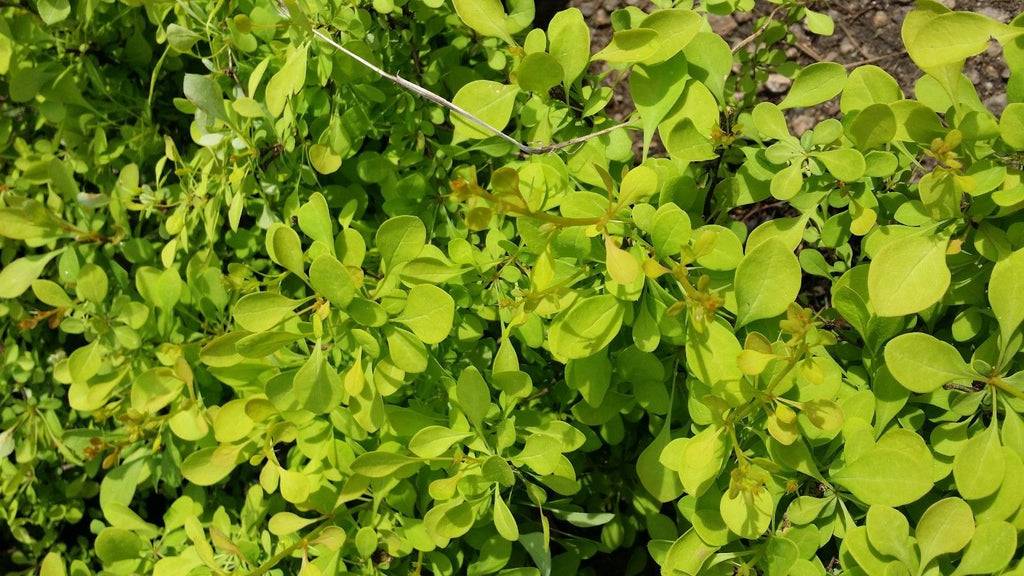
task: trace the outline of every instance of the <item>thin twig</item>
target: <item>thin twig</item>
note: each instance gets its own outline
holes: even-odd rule
[[[848,63],[842,65],[846,68],[853,68],[868,64],[870,64],[892,58],[901,56],[906,54],[906,50],[905,49],[885,55],[875,57],[855,62]]]
[[[868,53],[867,53],[861,43],[857,40],[855,36],[848,26],[841,20],[837,19],[836,22],[846,35],[847,38],[864,59],[873,57]]]
[[[317,28],[311,28],[312,33],[319,39],[358,62],[378,75],[415,94],[460,115],[490,133],[515,146],[522,154],[531,155],[551,153],[573,146],[604,135],[616,130],[629,126],[632,122],[624,122],[599,131],[563,142],[542,146],[530,146],[522,143],[468,111],[439,95],[425,88],[407,80],[395,74],[391,74],[336,42],[332,37]],[[287,8],[279,2],[280,12],[284,15],[288,15]]]
[[[735,53],[755,40],[761,35],[774,20],[775,15],[785,7],[780,5],[771,11],[766,18],[762,25],[748,36],[739,42],[731,48],[731,52],[735,54]]]
[[[824,58],[815,50],[809,46],[798,42],[793,45],[799,50],[809,57],[813,59],[817,62],[823,62]]]
[[[596,138],[621,128],[629,126],[632,122],[624,122],[599,131],[563,142],[542,146],[529,146],[522,143],[481,119],[472,113],[437,94],[397,75],[389,73],[351,51],[342,46],[322,31],[313,28],[312,33],[317,37],[376,73],[380,76],[417,95],[460,115],[487,131],[513,145],[523,154],[532,155],[550,153]]]

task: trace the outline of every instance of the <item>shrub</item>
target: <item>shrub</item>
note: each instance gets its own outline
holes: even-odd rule
[[[832,22],[808,2],[782,0],[741,45],[730,47],[686,0],[615,11],[612,42],[593,53],[587,23],[576,9],[557,13],[546,30],[531,30],[532,0],[424,0],[172,2],[38,0],[0,8],[0,150],[5,171],[0,196],[0,317],[4,318],[0,458],[5,573],[87,574],[645,574],[1022,574],[1017,534],[1024,528],[1024,374],[1020,354],[1024,341],[1024,18],[1006,24],[922,0],[902,24],[907,51],[923,72],[911,100],[882,68],[821,62],[801,68],[781,103],[757,102],[768,73],[797,69],[780,58],[792,22],[827,34]],[[1000,118],[987,111],[960,70],[996,40],[1012,73]],[[793,136],[784,112],[838,98],[842,114]],[[625,126],[605,114],[615,84],[626,83],[637,110]],[[751,0],[717,0],[706,11],[751,10]],[[729,215],[771,214],[752,230]]]

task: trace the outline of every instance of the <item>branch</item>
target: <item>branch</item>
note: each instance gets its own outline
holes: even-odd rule
[[[762,25],[748,36],[739,42],[731,48],[731,52],[734,54],[758,38],[774,20],[775,15],[785,6],[778,6],[769,13]]]
[[[313,35],[380,76],[403,88],[452,112],[456,113],[490,133],[515,146],[522,154],[531,155],[551,153],[579,144],[629,126],[632,122],[624,122],[584,136],[553,144],[542,146],[530,146],[522,143],[468,111],[439,95],[419,85],[386,71],[341,45],[323,31],[312,28]],[[277,10],[287,18],[290,14],[286,7],[279,1]]]

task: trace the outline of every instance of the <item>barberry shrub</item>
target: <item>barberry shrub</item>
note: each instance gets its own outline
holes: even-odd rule
[[[533,0],[147,0],[30,0],[0,4],[0,354],[0,573],[62,575],[469,574],[857,575],[1024,574],[1019,535],[1024,528],[1024,335],[1024,15],[1009,23],[919,0],[902,25],[905,48],[922,72],[911,99],[880,66],[786,62],[791,24],[829,35],[833,24],[818,1],[773,0],[746,38],[732,46],[710,30],[706,15],[752,10],[754,0],[654,0],[655,10],[617,10],[610,44],[594,47],[583,14],[570,8],[535,30]],[[1007,107],[997,116],[983,106],[962,67],[995,44],[1009,68]],[[786,115],[838,98],[841,114],[793,135]],[[621,125],[605,113],[617,87],[627,88],[636,109]],[[795,76],[778,103],[759,101],[769,72]]]

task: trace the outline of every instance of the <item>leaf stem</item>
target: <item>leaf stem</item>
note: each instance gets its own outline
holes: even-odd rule
[[[269,560],[252,571],[248,573],[248,576],[261,576],[272,569],[283,560],[288,557],[301,547],[308,545],[310,539],[314,537],[327,527],[333,523],[334,518],[327,518],[303,537],[273,556]]]
[[[1024,393],[1008,385],[1000,378],[997,376],[988,379],[988,384],[1019,399],[1024,400]]]

